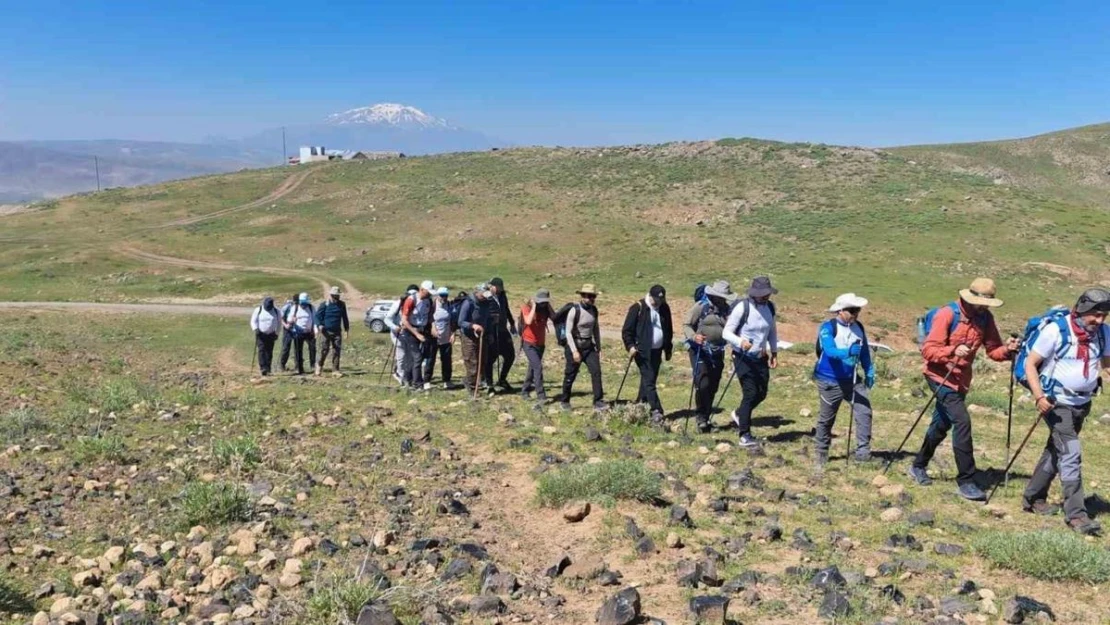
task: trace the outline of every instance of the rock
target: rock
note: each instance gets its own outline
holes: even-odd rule
[[[668,523],[671,525],[677,525],[689,528],[693,528],[694,524],[686,508],[682,506],[671,506]]]
[[[689,603],[689,610],[698,624],[717,624],[724,625],[727,621],[727,614],[729,602],[729,598],[722,596],[702,596],[692,598]]]
[[[838,590],[827,590],[818,609],[818,616],[825,619],[835,619],[844,617],[849,615],[851,611],[851,607],[847,596]]]
[[[502,573],[498,572],[484,578],[481,588],[482,594],[503,595],[511,595],[519,586],[518,582],[516,577],[510,573]]]
[[[72,578],[73,584],[79,589],[89,587],[95,587],[100,585],[101,579],[101,571],[94,569],[75,574]]]
[[[919,510],[910,514],[907,520],[911,525],[932,527],[935,522],[935,513],[931,510]]]
[[[31,625],[50,625],[50,619],[49,615],[45,612],[40,611],[36,613],[32,620]]]
[[[478,595],[469,600],[468,607],[468,611],[472,614],[480,616],[486,616],[500,614],[505,610],[505,605],[501,598],[495,595]]]
[[[636,589],[631,587],[623,590],[606,600],[596,614],[596,621],[598,625],[629,625],[635,622],[640,618],[641,602],[640,595]]]
[[[880,514],[880,518],[883,522],[890,523],[896,522],[902,519],[903,515],[903,511],[897,507],[892,507],[885,510]]]
[[[472,567],[469,561],[465,559],[454,559],[446,566],[440,577],[441,581],[448,581],[466,576],[472,572]]]
[[[934,552],[939,555],[954,556],[961,555],[965,550],[962,546],[944,543],[936,543],[934,546]]]
[[[781,540],[782,536],[782,529],[777,525],[773,524],[765,525],[756,536],[757,540],[768,542],[775,542]]]
[[[617,571],[612,571],[606,570],[596,577],[597,583],[601,586],[614,586],[619,585],[620,581],[623,576]]]
[[[708,502],[708,508],[712,511],[718,513],[724,513],[729,511],[728,501],[723,498],[714,498]]]
[[[103,556],[104,560],[112,567],[119,565],[122,561],[125,551],[122,546],[113,546],[106,550]]]
[[[679,561],[676,565],[676,576],[678,585],[683,587],[696,588],[700,572],[697,563],[685,559]]]
[[[76,608],[76,600],[69,597],[61,597],[52,603],[49,612],[51,616],[56,617],[68,612]]]
[[[257,550],[257,543],[253,534],[248,531],[240,533],[236,548],[237,555],[244,557],[255,554]]]
[[[719,576],[716,562],[712,559],[706,558],[701,560],[697,563],[698,577],[698,582],[703,585],[709,587],[719,587],[723,584],[723,580]]]
[[[992,599],[981,599],[978,603],[978,608],[981,613],[989,615],[998,615],[998,607]]]
[[[296,573],[283,573],[278,580],[280,586],[284,588],[293,588],[300,585],[302,581],[302,579],[300,575]]]
[[[742,573],[738,576],[728,581],[721,587],[723,592],[730,594],[735,594],[740,591],[750,589],[759,583],[761,576],[757,571],[748,570]]]
[[[550,567],[544,573],[546,577],[555,578],[561,575],[572,562],[568,555],[564,554]]]
[[[603,440],[601,433],[597,429],[592,427],[588,427],[585,431],[584,437],[587,442],[599,442]]]
[[[939,614],[943,616],[966,615],[977,613],[976,606],[969,601],[959,596],[952,596],[943,598],[938,609]]]
[[[732,449],[732,444],[725,442],[720,442],[715,447],[715,452],[722,454],[729,453]]]
[[[740,600],[743,604],[750,607],[759,604],[762,599],[759,593],[754,589],[748,589],[741,593]]]
[[[589,556],[580,558],[572,563],[564,569],[563,575],[569,579],[582,580],[590,580],[595,578],[607,569],[607,565],[603,560],[596,556]]]
[[[30,555],[33,559],[46,559],[54,556],[55,552],[53,549],[40,544],[36,544],[31,546]]]
[[[421,613],[420,625],[454,625],[454,619],[441,606],[434,604],[429,604]]]
[[[1048,605],[1031,598],[1022,596],[1016,596],[1004,603],[1003,614],[1003,620],[1008,623],[1022,623],[1032,620],[1051,622],[1055,621],[1055,614]]]
[[[386,603],[372,602],[362,606],[356,621],[356,625],[401,625]]]
[[[474,543],[461,543],[455,547],[456,552],[463,554],[477,561],[488,561],[490,558],[488,552],[482,545]]]
[[[318,550],[328,556],[333,556],[341,550],[340,546],[333,541],[327,538],[323,538],[317,546]]]
[[[156,558],[159,554],[157,548],[153,545],[144,542],[132,547],[132,553],[144,556],[148,559]]]
[[[879,489],[880,496],[893,498],[901,496],[905,492],[905,488],[900,484],[887,484]]]
[[[796,549],[803,551],[812,551],[816,550],[816,546],[810,537],[803,528],[799,528],[794,531],[792,545]]]
[[[888,478],[884,475],[879,474],[873,479],[871,483],[875,488],[881,489],[889,484]]]
[[[683,547],[683,543],[679,535],[673,532],[672,532],[667,535],[665,542],[667,547],[676,549]]]
[[[657,550],[653,541],[650,537],[644,536],[636,542],[635,549],[638,554],[642,557],[645,557],[654,554]]]
[[[634,519],[630,517],[625,517],[625,531],[628,536],[634,540],[639,540],[645,536],[641,529],[639,528]]]
[[[746,488],[750,488],[756,490],[762,490],[764,486],[764,480],[756,476],[749,467],[740,472],[730,475],[727,480],[727,489],[731,491],[740,490]]]
[[[698,468],[697,474],[704,477],[711,476],[715,474],[717,470],[715,466],[711,464],[707,463]]]
[[[837,566],[831,566],[817,572],[810,581],[811,586],[819,589],[826,590],[831,588],[842,587],[846,585],[846,580],[840,572]]]
[[[562,510],[562,516],[567,522],[574,523],[580,522],[588,516],[591,510],[589,502],[577,501],[566,504]]]
[[[314,545],[313,539],[306,537],[295,540],[290,552],[292,556],[301,556],[313,549]]]
[[[898,605],[904,604],[906,597],[898,588],[892,585],[887,585],[880,589],[880,595],[890,600]]]
[[[152,572],[135,585],[135,590],[142,592],[148,590],[160,590],[162,587],[162,580],[161,575],[157,572]]]
[[[394,532],[387,530],[377,530],[374,534],[371,540],[371,543],[374,548],[380,550],[385,548],[395,543],[396,541],[396,536]]]

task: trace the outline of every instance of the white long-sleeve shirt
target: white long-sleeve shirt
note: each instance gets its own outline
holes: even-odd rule
[[[399,299],[394,301],[388,311],[384,320],[388,328],[394,333],[398,332],[401,326],[398,321],[400,317],[399,313],[402,300]]]
[[[750,357],[759,357],[765,348],[772,354],[778,351],[776,322],[772,313],[770,304],[758,304],[749,298],[736,303],[732,310],[726,323],[722,336],[733,348],[735,352],[745,354]],[[737,327],[746,309],[751,309],[742,328]],[[751,346],[748,350],[743,349],[742,344],[745,340],[750,342]]]
[[[272,314],[266,311],[261,307],[257,307],[253,312],[251,317],[250,324],[252,331],[267,334],[276,334],[280,326],[280,319],[279,314]]]

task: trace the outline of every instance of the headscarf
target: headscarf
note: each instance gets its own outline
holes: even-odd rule
[[[262,309],[268,313],[272,313],[276,312],[274,304],[274,301],[272,297],[264,297],[262,304]]]

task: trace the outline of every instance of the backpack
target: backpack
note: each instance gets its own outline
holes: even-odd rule
[[[571,302],[566,304],[557,310],[551,318],[554,323],[556,339],[559,346],[567,346],[567,336],[565,324],[571,310],[579,306],[579,304]]]
[[[733,331],[734,333],[740,331],[744,326],[748,320],[751,309],[750,299],[745,298],[736,302],[733,307],[743,305],[745,309]],[[767,304],[771,313],[772,319],[774,319],[777,315],[776,309],[772,301],[768,300]],[[728,315],[731,315],[731,308]]]
[[[916,320],[917,330],[917,341],[920,351],[923,347],[924,343],[929,333],[936,315],[945,306],[941,306],[929,310],[924,316],[920,317]],[[945,305],[953,311],[953,318],[949,326],[947,334],[950,336],[956,329],[960,320],[960,308],[957,302],[951,302]]]
[[[397,312],[393,315],[392,320],[393,324],[398,327],[401,327],[401,312],[405,304],[405,300],[412,296],[406,294],[399,299],[399,304],[397,310]]]
[[[1063,358],[1071,346],[1072,336],[1068,320],[1069,308],[1058,306],[1049,309],[1041,315],[1031,317],[1027,322],[1023,333],[1021,346],[1014,364],[1014,377],[1024,387],[1028,389],[1029,385],[1025,370],[1025,364],[1029,352],[1043,330],[1051,324],[1055,323],[1058,327],[1062,338],[1060,347],[1055,352],[1055,358]],[[1043,384],[1045,392],[1049,392],[1053,384]],[[1046,381],[1042,376],[1042,381]]]
[[[826,321],[819,326],[818,335],[815,341],[815,350],[816,358],[819,362],[823,353],[820,336],[822,331],[828,326],[832,326],[833,334],[835,338],[835,329],[836,319],[834,318]],[[862,323],[857,320],[855,324],[859,325],[864,342],[867,342],[865,329]]]
[[[460,327],[459,320],[462,304],[466,300],[457,298],[448,302],[447,307],[449,315],[449,327],[452,332],[458,331]]]

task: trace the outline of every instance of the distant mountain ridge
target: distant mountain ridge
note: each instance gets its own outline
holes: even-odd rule
[[[240,139],[213,139],[200,143],[115,140],[75,140],[0,142],[0,203],[28,202],[97,189],[95,157],[99,159],[101,187],[134,186],[202,175],[282,164],[282,128],[274,128]],[[455,125],[412,106],[394,103],[380,103],[330,114],[322,122],[287,126],[284,131],[287,156],[296,155],[300,145],[322,146],[335,150],[395,151],[413,155],[482,150],[506,146],[505,142]]]

